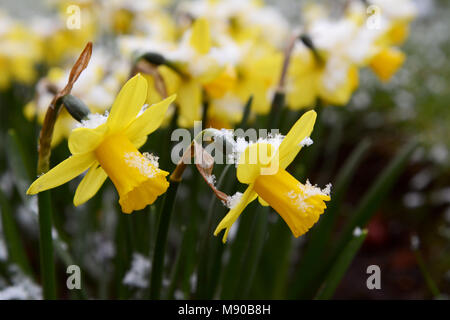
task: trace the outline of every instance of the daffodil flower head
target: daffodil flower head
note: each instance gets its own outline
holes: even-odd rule
[[[147,81],[139,74],[127,82],[119,93],[114,102],[110,113],[105,115],[91,114],[89,119],[82,121],[82,125],[71,132],[68,143],[72,156],[67,159],[34,181],[26,193],[33,194],[56,187],[74,178],[89,169],[76,190],[74,201],[76,207],[93,197],[108,177],[112,180],[119,194],[119,202],[124,213],[130,213],[135,210],[139,210],[154,202],[156,198],[167,190],[169,184],[166,179],[168,172],[159,169],[152,159],[145,156],[139,152],[138,148],[144,144],[148,135],[155,131],[162,123],[168,107],[175,99],[174,95],[145,109],[143,106],[147,96]]]
[[[313,111],[309,111],[300,118],[284,138],[266,142],[260,141],[249,145],[240,156],[237,171],[237,178],[242,183],[248,184],[246,191],[237,199],[233,196],[231,209],[219,224],[214,233],[216,236],[221,230],[226,229],[222,240],[225,242],[231,227],[248,204],[258,197],[259,202],[265,206],[269,205],[276,210],[287,224],[295,237],[301,236],[306,232],[316,223],[326,207],[325,202],[330,200],[330,184],[324,190],[312,185],[307,181],[304,185],[286,171],[287,166],[291,163],[304,145],[310,145],[309,137],[312,131],[317,114]]]

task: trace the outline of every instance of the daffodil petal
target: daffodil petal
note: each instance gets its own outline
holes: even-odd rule
[[[211,45],[211,38],[209,25],[208,21],[204,18],[197,18],[193,25],[190,39],[190,43],[193,48],[200,54],[205,54],[209,52]]]
[[[122,129],[129,125],[130,122],[135,119],[145,102],[147,97],[147,81],[139,73],[135,76],[127,81],[120,91],[114,102],[109,116],[107,122],[110,131],[117,131]]]
[[[71,156],[34,181],[27,191],[27,194],[35,194],[40,192],[46,190],[56,187],[65,183],[79,175],[89,168],[96,160],[93,153],[86,153]]]
[[[98,191],[105,181],[107,177],[106,172],[100,167],[98,163],[94,163],[80,183],[75,193],[74,199],[73,201],[75,206],[78,206],[84,203],[93,197]]]
[[[269,203],[267,202],[263,199],[261,198],[263,197],[258,196],[258,202],[263,206],[267,206],[265,207],[269,206]]]
[[[280,167],[284,169],[292,162],[298,153],[302,149],[301,143],[303,140],[311,135],[317,115],[315,111],[312,110],[305,113],[294,125],[283,140],[279,148],[280,163]]]
[[[246,190],[242,196],[240,202],[235,205],[227,214],[221,221],[215,230],[214,235],[216,236],[221,230],[226,229],[224,235],[222,239],[223,243],[225,243],[227,239],[228,233],[231,227],[238,218],[245,208],[249,203],[256,199],[257,195],[253,189],[253,185],[250,185]]]
[[[178,124],[182,127],[191,127],[194,125],[194,121],[201,120],[202,94],[202,90],[200,86],[194,79],[180,85],[178,92],[177,100],[179,107],[179,113]]]
[[[130,140],[134,146],[135,146],[137,150],[138,149],[143,146],[146,142],[147,140],[147,136],[141,136],[143,137],[139,137],[133,140]]]
[[[237,171],[237,178],[242,183],[251,184],[260,174],[275,174],[278,170],[278,163],[272,161],[277,161],[280,159],[275,158],[277,151],[273,145],[269,143],[260,142],[249,145],[240,156]]]
[[[164,100],[149,107],[141,115],[131,122],[125,133],[130,140],[134,140],[142,136],[146,136],[150,134],[156,130],[160,126],[164,119],[168,108],[171,103],[176,99],[176,95],[172,95]]]
[[[70,135],[68,141],[69,150],[73,154],[77,154],[89,152],[93,151],[101,142],[104,134],[107,128],[105,124],[103,124],[98,127],[94,129],[86,128],[83,127],[74,129]]]

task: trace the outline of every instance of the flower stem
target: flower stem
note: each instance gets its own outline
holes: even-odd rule
[[[152,263],[150,290],[150,299],[160,299],[163,274],[164,259],[168,232],[171,216],[173,210],[178,187],[180,181],[174,181],[172,180],[164,198],[159,221],[156,241]]]
[[[50,191],[45,191],[38,194],[39,225],[40,247],[40,264],[43,288],[43,295],[44,299],[56,299],[55,271],[52,236],[52,212]],[[42,129],[40,134],[39,145],[39,153],[37,170],[38,174],[44,174],[49,170],[49,166],[51,150],[51,142],[55,123],[60,109],[62,105],[61,100],[55,97],[52,102],[47,111]]]
[[[53,300],[56,299],[55,269],[52,238],[52,213],[50,191],[43,191],[38,196],[39,220],[40,242],[40,262],[43,290],[43,295],[44,299],[49,299]]]

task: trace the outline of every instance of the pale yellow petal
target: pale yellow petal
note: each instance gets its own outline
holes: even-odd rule
[[[147,81],[139,73],[135,76],[127,81],[119,93],[114,102],[109,116],[107,122],[110,131],[117,131],[122,129],[129,125],[130,122],[135,119],[145,102],[147,97]]]
[[[371,68],[378,77],[378,78],[384,82],[388,82],[391,78],[403,64],[406,58],[404,53],[398,49],[394,48],[384,48],[376,55],[372,59],[370,63]]]
[[[201,121],[202,105],[202,90],[200,85],[194,80],[189,81],[184,83],[180,86],[178,91],[177,100],[179,107],[179,111],[178,124],[182,127],[193,127],[195,121]]]
[[[281,168],[286,168],[294,159],[298,153],[302,149],[301,143],[305,138],[310,137],[316,120],[317,115],[315,111],[311,110],[302,115],[302,116],[294,125],[283,140],[279,147],[280,165]]]
[[[200,54],[205,54],[209,52],[211,45],[211,38],[209,25],[208,21],[204,18],[199,18],[194,22],[190,39],[190,43],[193,48]]]
[[[252,144],[248,147],[245,150],[240,156],[237,171],[237,178],[242,183],[251,184],[260,174],[275,174],[278,169],[278,162],[273,162],[273,160],[279,160],[273,157],[277,155],[275,147],[269,143],[260,142]]]
[[[149,135],[153,132],[160,126],[164,119],[168,108],[171,103],[175,100],[176,96],[177,95],[173,95],[160,102],[150,106],[137,118],[131,122],[125,133],[128,137],[132,141],[140,137]]]
[[[253,189],[253,185],[250,185],[246,190],[242,196],[240,202],[233,207],[221,221],[215,230],[214,235],[216,236],[221,230],[226,229],[222,240],[224,244],[227,239],[228,233],[231,227],[238,218],[245,208],[249,203],[256,199],[257,195]]]
[[[146,142],[147,140],[147,136],[141,136],[143,137],[139,137],[133,140],[130,140],[134,146],[138,149],[143,146]]]
[[[107,177],[106,172],[100,167],[98,163],[94,163],[91,167],[86,175],[82,180],[79,185],[75,193],[74,200],[73,199],[75,207],[84,203],[93,197],[98,191],[103,184]]]
[[[83,127],[74,129],[70,135],[68,141],[69,150],[73,154],[77,154],[89,152],[93,151],[101,142],[104,136],[106,129],[106,124],[103,124],[98,127],[94,129],[85,128]]]
[[[93,153],[82,154],[74,155],[65,160],[56,166],[33,182],[27,191],[27,194],[35,194],[40,192],[46,190],[56,187],[65,183],[79,175],[89,168],[96,160]]]

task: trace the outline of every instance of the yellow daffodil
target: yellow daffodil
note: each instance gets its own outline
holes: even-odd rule
[[[358,68],[353,64],[336,56],[330,55],[328,58],[325,54],[321,56],[324,60],[319,60],[310,50],[303,48],[293,54],[289,71],[286,91],[287,101],[289,107],[294,110],[313,106],[318,98],[326,103],[339,106],[346,105],[349,101],[353,92],[355,91],[359,84]]]
[[[242,62],[238,65],[238,72],[240,76],[236,85],[236,92],[242,101],[246,101],[252,94],[254,98],[252,105],[252,111],[258,114],[266,114],[270,111],[270,107],[273,94],[270,93],[275,92],[275,88],[280,76],[282,66],[283,58],[282,52],[271,46],[265,45],[263,46],[255,44],[244,57]]]
[[[199,17],[194,23],[190,31],[189,40],[188,44],[193,52],[192,60],[185,64],[184,69],[189,77],[182,77],[177,91],[178,99],[178,103],[180,108],[179,115],[179,126],[188,127],[192,126],[194,121],[201,119],[202,112],[203,92],[203,88],[217,95],[221,95],[221,89],[224,90],[229,87],[229,82],[234,78],[222,74],[225,70],[225,66],[220,66],[218,63],[210,54],[212,43],[209,24],[208,20]]]
[[[385,82],[389,81],[392,76],[396,73],[403,63],[405,59],[405,54],[401,51],[395,48],[383,48],[380,52],[373,57],[370,63],[370,67],[380,79]]]
[[[68,143],[72,156],[67,159],[34,181],[28,190],[26,194],[35,194],[61,185],[81,174],[89,169],[76,190],[74,201],[75,206],[82,204],[95,195],[108,176],[114,184],[119,194],[119,202],[124,213],[130,213],[135,210],[139,210],[154,202],[158,196],[164,193],[169,185],[166,179],[168,172],[159,169],[153,161],[139,152],[138,148],[144,144],[148,135],[155,131],[162,122],[168,107],[174,100],[175,96],[170,97],[143,110],[147,94],[147,81],[139,74],[127,82],[121,90],[115,100],[108,116],[91,114],[88,120],[83,121],[83,127],[77,128],[72,131]]]
[[[40,39],[35,34],[28,31],[26,27],[19,23],[0,11],[0,19],[2,22],[2,27],[0,31],[0,67],[1,71],[0,76],[0,90],[8,88],[12,82],[17,82],[29,85],[35,81],[37,75],[36,66],[41,60],[42,56],[41,43]]]
[[[248,204],[257,198],[262,205],[269,205],[277,211],[287,224],[295,237],[300,236],[306,232],[316,223],[326,207],[324,202],[330,200],[330,185],[323,190],[307,182],[303,185],[285,170],[294,159],[311,134],[317,114],[313,111],[309,111],[298,120],[278,146],[269,142],[259,142],[249,145],[240,156],[237,171],[237,177],[240,182],[249,185],[241,197],[231,197],[231,209],[219,224],[214,233],[216,236],[221,230],[226,229],[222,240],[225,242],[231,227]]]
[[[202,105],[206,95],[212,98],[217,98],[221,97],[234,86],[237,77],[235,69],[224,61],[228,58],[221,52],[221,48],[215,45],[210,32],[209,21],[204,18],[200,18],[195,20],[191,28],[186,31],[178,47],[165,55],[179,70],[181,74],[167,68],[167,66],[159,66],[158,69],[164,81],[168,93],[177,92],[177,103],[179,107],[179,111],[178,124],[183,127],[192,127],[195,121],[200,120],[202,116]],[[154,87],[154,80],[148,78],[150,87]]]

